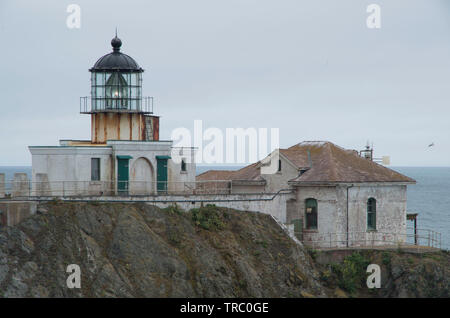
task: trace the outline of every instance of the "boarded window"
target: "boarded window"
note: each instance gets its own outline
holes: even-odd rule
[[[376,230],[376,200],[373,198],[369,198],[367,202],[367,229],[370,230]]]
[[[317,229],[317,220],[318,216],[317,201],[316,199],[308,198],[310,199],[306,199],[305,203],[306,225],[306,229]]]
[[[91,158],[91,180],[94,181],[99,181],[100,179],[100,158]]]

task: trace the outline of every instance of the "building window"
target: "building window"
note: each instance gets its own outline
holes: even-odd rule
[[[317,229],[317,217],[318,219],[317,201],[316,199],[308,198],[310,199],[306,199],[305,203],[306,221],[306,229]]]
[[[282,166],[281,160],[278,160],[278,172],[281,172],[281,164]]]
[[[100,158],[91,158],[91,181],[99,181],[100,179]]]
[[[181,164],[181,172],[185,172],[187,171],[186,164],[186,163],[184,159],[182,159]]]
[[[376,200],[373,198],[369,198],[367,202],[367,229],[370,230],[376,230]]]

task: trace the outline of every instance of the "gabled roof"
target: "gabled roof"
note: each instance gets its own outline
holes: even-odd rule
[[[309,184],[338,183],[375,183],[379,182],[408,183],[415,183],[415,180],[410,178],[367,159],[361,157],[356,150],[350,150],[342,148],[330,142],[324,141],[310,141],[303,142],[286,149],[280,149],[280,153],[292,163],[302,174],[288,182],[294,185]],[[261,163],[260,161],[236,171],[212,170],[201,174],[197,176],[197,180],[226,180],[255,182],[256,181],[266,181],[261,175]]]
[[[260,171],[260,161],[252,164],[235,171],[225,170],[210,170],[203,173],[197,176],[196,180],[200,181],[219,180],[247,181],[265,181],[261,176]]]
[[[296,164],[299,169],[308,169],[295,179],[289,181],[294,184],[309,183],[323,183],[376,182],[386,182],[415,183],[415,180],[401,174],[360,156],[357,151],[344,149],[330,142],[303,142],[282,151],[283,154]]]
[[[229,179],[234,171],[228,170],[209,170],[207,171],[202,173],[196,176],[196,180],[202,181],[215,180],[229,180]]]
[[[237,180],[256,181],[263,181],[265,180],[261,177],[260,168],[261,165],[259,161],[257,162],[242,168],[236,171],[232,174],[232,180]]]

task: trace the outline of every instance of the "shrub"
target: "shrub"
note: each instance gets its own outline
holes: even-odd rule
[[[190,210],[194,224],[206,230],[222,229],[224,227],[224,223],[222,222],[217,206],[208,204],[206,207],[195,208]]]
[[[391,264],[391,254],[388,252],[384,251],[382,254],[382,263],[387,266]]]
[[[162,210],[169,213],[175,214],[182,215],[183,211],[177,204],[173,204],[175,205],[172,205],[163,209]]]
[[[342,289],[350,293],[354,293],[357,288],[364,286],[367,276],[366,270],[368,265],[370,264],[370,261],[358,252],[355,252],[349,256],[345,258],[342,264],[332,264],[331,268],[333,272],[337,275],[338,279],[338,286]]]

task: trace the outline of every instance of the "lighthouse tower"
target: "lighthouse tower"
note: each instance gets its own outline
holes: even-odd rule
[[[91,97],[81,97],[80,114],[91,114],[91,143],[96,144],[106,144],[107,140],[154,141],[159,141],[159,117],[153,115],[153,97],[142,97],[142,75],[144,71],[133,58],[121,52],[122,41],[116,35],[111,42],[112,52],[101,57],[89,71],[91,72]]]
[[[91,97],[81,97],[80,113],[91,115],[91,140],[66,139],[60,140],[59,146],[29,146],[32,157],[32,192],[39,196],[111,196],[115,195],[128,196],[137,195],[141,196],[174,193],[180,193],[195,184],[195,148],[173,147],[173,140],[159,140],[159,117],[153,115],[152,98],[142,98],[142,75],[144,71],[133,58],[121,52],[122,41],[116,35],[111,42],[112,52],[100,58],[91,69]]]

